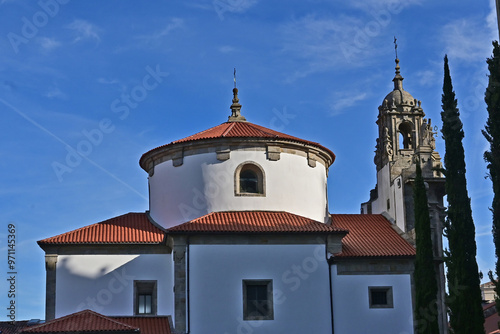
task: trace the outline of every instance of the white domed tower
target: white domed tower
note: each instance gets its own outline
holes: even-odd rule
[[[233,88],[232,113],[226,122],[209,129],[159,147],[144,154],[140,160],[140,165],[149,175],[150,216],[156,223],[165,228],[169,228],[213,212],[236,211],[284,211],[322,222],[329,221],[327,198],[327,180],[328,170],[335,158],[333,152],[317,143],[301,139],[248,122],[242,115],[238,97],[238,88]]]

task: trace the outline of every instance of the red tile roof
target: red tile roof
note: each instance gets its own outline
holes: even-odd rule
[[[166,232],[173,233],[188,233],[192,232],[201,233],[319,233],[336,233],[334,232],[344,233],[348,232],[340,228],[335,228],[329,225],[304,217],[286,212],[268,211],[231,211],[229,212],[213,212],[201,217],[185,223],[169,228]]]
[[[169,316],[158,316],[136,317],[116,317],[114,316],[109,318],[111,318],[117,321],[136,327],[140,328],[141,334],[169,334],[173,333],[170,326]]]
[[[29,321],[25,320],[23,321],[1,321],[0,324],[0,333],[3,334],[16,334],[20,332],[26,327],[27,327]]]
[[[52,237],[38,241],[38,245],[61,244],[154,244],[161,243],[164,239],[164,232],[150,222],[146,213],[129,213],[98,223]]]
[[[154,151],[163,149],[176,144],[201,140],[223,138],[259,138],[282,140],[300,143],[315,146],[329,153],[332,158],[332,164],[335,159],[335,154],[330,150],[316,142],[309,141],[292,136],[251,123],[247,122],[227,122],[195,134],[179,140],[174,141],[168,144],[160,146],[143,154],[140,160],[141,167],[143,159]]]
[[[405,240],[391,227],[391,223],[382,215],[361,214],[332,214],[332,225],[337,228],[350,230],[348,234],[342,240],[343,245],[342,249],[342,253],[334,255],[336,257],[346,258],[349,257],[403,257],[415,255],[415,248]]]
[[[90,332],[103,331],[124,332],[139,331],[139,327],[129,325],[105,316],[90,310],[86,310],[75,313],[56,319],[49,321],[44,324],[29,327],[24,329],[21,333],[52,333],[75,332]]]

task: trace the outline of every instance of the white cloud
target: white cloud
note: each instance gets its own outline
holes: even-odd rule
[[[336,92],[331,100],[333,101],[330,106],[331,111],[330,116],[334,116],[342,114],[346,108],[352,107],[354,105],[358,102],[367,99],[367,93],[361,93],[356,91],[354,92],[348,92],[350,93],[342,92]]]
[[[76,19],[70,24],[65,27],[69,29],[74,30],[77,34],[73,42],[75,43],[81,41],[89,39],[94,40],[98,42],[101,40],[99,34],[100,30],[97,26],[90,23],[84,20]]]
[[[222,53],[228,53],[235,52],[237,49],[231,46],[225,45],[226,46],[222,46],[218,48],[218,51]]]
[[[65,99],[68,97],[57,87],[50,87],[49,91],[45,94],[45,96],[51,99],[56,98],[61,99]]]
[[[61,43],[53,38],[41,37],[37,39],[37,41],[40,45],[43,51],[48,52],[62,45],[61,44]]]
[[[444,46],[445,52],[450,58],[469,62],[474,62],[480,59],[484,59],[491,53],[490,32],[488,28],[483,24],[484,20],[477,20],[477,18],[471,18],[467,19],[463,18],[458,20],[453,21],[444,26],[441,35],[441,39]]]
[[[208,10],[213,11],[222,19],[224,19],[224,14],[228,12],[231,13],[242,13],[244,12],[258,3],[258,0],[212,0],[210,4],[206,2],[198,3],[193,3],[187,2],[186,5],[190,7],[204,10]]]
[[[364,11],[373,13],[374,10],[388,10],[392,12],[400,12],[405,7],[413,5],[420,5],[422,2],[422,0],[352,0],[345,3],[350,6]]]
[[[102,77],[97,79],[98,83],[109,85],[115,84],[119,84],[120,82],[116,79],[110,79],[102,78]]]
[[[486,21],[491,34],[490,39],[493,40],[499,40],[499,33],[498,21],[500,18],[497,18],[497,13],[496,2],[495,0],[491,0],[489,1],[490,7],[490,11],[486,18]]]
[[[416,72],[416,75],[418,79],[420,85],[424,86],[428,86],[433,84],[437,81],[438,77],[436,72],[435,71],[427,70],[424,70]]]
[[[168,35],[173,31],[184,27],[184,20],[180,18],[171,18],[164,28],[156,32],[146,35],[137,36],[135,37],[146,44],[155,45],[161,43],[162,39]]]

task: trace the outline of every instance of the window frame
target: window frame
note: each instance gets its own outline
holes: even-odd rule
[[[368,288],[369,304],[369,308],[371,309],[390,308],[394,308],[393,293],[393,287],[391,286],[369,286]],[[386,294],[386,298],[387,302],[384,304],[374,304],[372,298],[372,292],[383,292]]]
[[[234,177],[234,188],[235,196],[243,196],[266,197],[266,188],[265,173],[262,167],[258,164],[252,161],[245,161],[237,166],[235,170]],[[241,173],[247,170],[249,170],[256,174],[257,180],[257,192],[245,192],[241,191],[240,180],[241,182]]]
[[[133,314],[136,316],[146,316],[157,315],[157,280],[134,280],[134,310]],[[139,313],[139,296],[143,296],[151,295],[151,313]]]
[[[243,308],[243,320],[274,320],[274,313],[273,290],[273,279],[244,279],[242,282]],[[267,293],[267,314],[263,315],[258,315],[249,313],[248,307],[249,303],[247,291],[247,287],[251,285],[265,286]]]

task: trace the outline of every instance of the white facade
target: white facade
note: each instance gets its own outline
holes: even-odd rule
[[[181,166],[174,167],[171,160],[159,164],[154,167],[154,174],[149,178],[150,194],[150,215],[157,223],[166,228],[171,227],[213,212],[228,211],[249,211],[253,210],[284,211],[307,217],[320,222],[325,222],[328,214],[327,199],[327,170],[323,164],[317,163],[315,167],[309,167],[306,156],[295,154],[281,153],[280,160],[276,161],[268,160],[264,150],[236,150],[230,152],[230,159],[223,161],[218,161],[215,152],[186,156]],[[265,196],[235,196],[235,172],[237,167],[244,162],[257,163],[264,171]]]
[[[158,314],[171,315],[173,311],[174,298],[173,293],[173,269],[172,256],[168,254],[143,254],[139,255],[62,255],[58,256],[56,271],[56,318],[86,309],[91,309],[97,312],[108,315],[134,315],[134,281],[141,280],[157,280],[158,302]]]
[[[189,264],[190,318],[191,316],[190,333],[194,334],[215,333],[225,334],[246,333],[331,333],[331,327],[328,265],[324,245],[191,245],[189,251],[190,259]],[[243,298],[242,281],[248,279],[272,279],[273,290],[274,320],[243,321]]]
[[[391,172],[390,165],[386,165],[377,172],[377,182],[378,198],[371,202],[371,211],[374,213],[382,213],[386,212],[394,221],[394,222],[402,231],[406,231],[405,221],[404,188],[402,177],[398,176],[393,180],[391,180]],[[367,203],[363,203],[362,208],[364,213],[368,213]]]
[[[333,298],[335,325],[335,333],[343,334],[356,333],[408,334],[413,332],[413,318],[411,288],[411,278],[409,274],[403,274],[399,275],[395,274],[359,275],[337,275],[337,269],[334,264],[331,269],[332,271],[332,278]],[[369,287],[392,287],[393,308],[370,308],[369,295]]]

